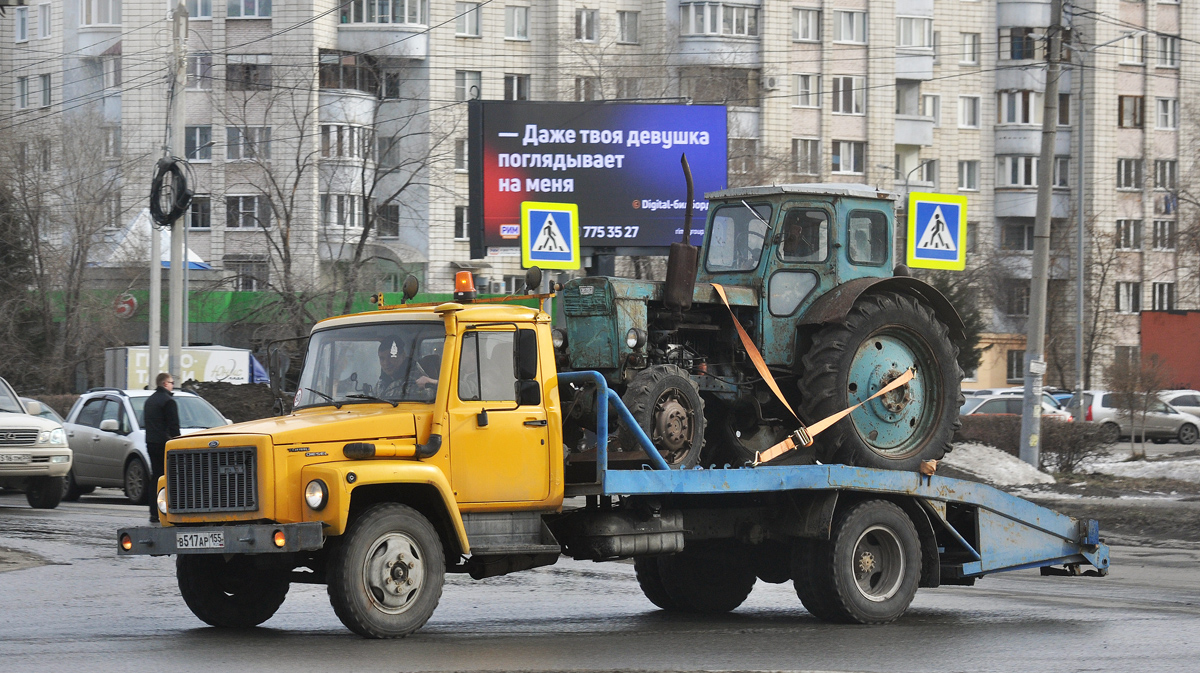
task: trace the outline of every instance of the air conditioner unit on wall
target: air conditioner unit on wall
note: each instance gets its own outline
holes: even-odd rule
[[[765,76],[761,78],[760,83],[763,89],[772,91],[777,89],[779,85],[779,78],[775,76]]]
[[[492,281],[490,283],[489,292],[492,294],[503,294],[505,291],[505,287],[504,282],[500,281]]]

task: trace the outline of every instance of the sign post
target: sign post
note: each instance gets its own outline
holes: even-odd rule
[[[540,202],[521,202],[521,254],[523,267],[528,268],[536,265],[544,269],[579,269],[581,265],[580,246],[580,232],[578,208],[576,204]]]
[[[912,268],[922,268],[960,271],[965,269],[967,197],[943,194],[914,192],[909,195],[907,239],[907,265]]]

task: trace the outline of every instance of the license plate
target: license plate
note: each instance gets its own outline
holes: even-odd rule
[[[176,533],[176,537],[177,549],[217,549],[224,548],[224,535],[222,531],[205,531],[201,532]]]
[[[0,454],[0,463],[12,463],[25,464],[31,462],[31,454]]]

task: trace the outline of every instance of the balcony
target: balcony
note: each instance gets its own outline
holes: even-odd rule
[[[996,125],[995,130],[995,155],[1040,155],[1042,131],[1040,126],[1026,125]],[[1060,127],[1056,132],[1055,156],[1069,156],[1071,152],[1071,132],[1069,128]]]
[[[321,89],[319,96],[319,119],[320,123],[341,124],[349,124],[365,126],[371,126],[375,120],[375,107],[377,100],[374,95],[361,91],[350,89]]]
[[[115,47],[119,48],[116,54],[120,54],[119,47],[123,31],[121,25],[103,24],[90,26],[82,26],[77,29],[77,44],[76,53],[78,58],[98,58]]]
[[[933,79],[933,52],[928,49],[897,48],[895,78],[899,79],[927,81]]]
[[[402,58],[422,60],[427,58],[429,49],[428,30],[425,26],[403,24],[373,23],[351,23],[338,25],[338,39],[337,48],[342,51],[354,53],[369,53],[379,57]]]
[[[1014,189],[1006,188],[996,188],[994,196],[994,217],[1023,217],[1032,218],[1036,216],[1037,196],[1037,188],[1030,187]],[[1066,189],[1055,189],[1052,195],[1051,217],[1055,219],[1063,219],[1069,217],[1072,211],[1071,198],[1071,192]]]
[[[1050,0],[998,0],[996,12],[996,25],[1000,27],[1013,26],[1048,26],[1050,22]]]
[[[903,145],[933,146],[933,133],[935,121],[933,117],[915,115],[897,114],[895,118],[895,144]]]
[[[1014,66],[1012,61],[1000,61],[996,73],[996,83],[995,87],[996,91],[1017,90],[1028,90],[1040,92],[1045,92],[1045,63],[1037,63]],[[1061,69],[1058,89],[1060,93],[1068,93],[1072,91],[1072,70],[1068,66]]]

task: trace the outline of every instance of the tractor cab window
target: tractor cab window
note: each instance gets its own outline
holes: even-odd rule
[[[705,268],[710,272],[737,271],[748,271],[757,268],[761,255],[771,213],[770,205],[763,204],[755,205],[753,213],[745,204],[720,206],[713,214]]]
[[[850,213],[848,228],[848,249],[851,262],[870,265],[878,265],[887,262],[889,241],[887,217],[880,211],[855,210]]]
[[[829,218],[826,211],[808,208],[795,208],[788,211],[784,218],[783,229],[783,238],[780,254],[783,260],[794,262],[823,262],[827,258],[829,242]]]
[[[386,401],[393,402],[432,402],[436,395],[445,331],[442,322],[384,323],[343,327],[319,331],[311,337],[294,407]]]

